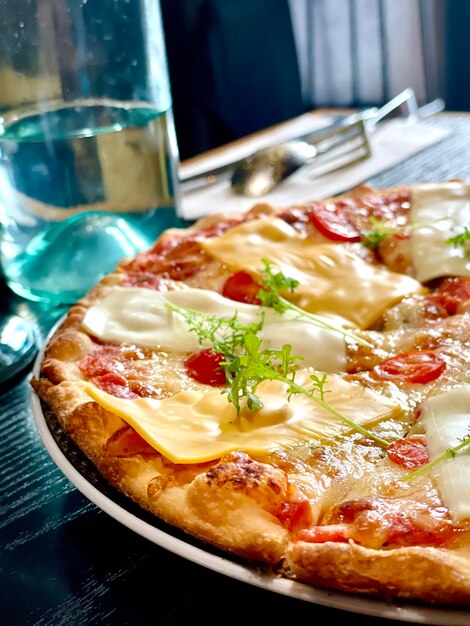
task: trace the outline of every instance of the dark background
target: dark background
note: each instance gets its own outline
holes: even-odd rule
[[[288,0],[161,0],[173,97],[176,128],[181,158],[185,159],[199,153],[315,108],[315,103],[302,96],[300,76]],[[440,97],[445,98],[447,110],[470,111],[470,2],[466,0],[441,0],[439,27],[442,33]],[[379,105],[384,102],[356,102],[352,100],[342,104],[349,106]],[[400,33],[396,33],[397,46]],[[386,0],[376,0],[383,4]]]

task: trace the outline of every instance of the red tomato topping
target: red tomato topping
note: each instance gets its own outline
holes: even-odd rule
[[[435,293],[446,297],[451,302],[455,303],[455,306],[470,299],[470,278],[458,277],[453,278],[448,278],[443,281],[436,290]]]
[[[349,542],[349,531],[347,525],[343,524],[331,524],[333,525],[317,526],[300,530],[296,539],[312,543],[323,543],[328,541],[341,542]]]
[[[349,220],[341,205],[337,205],[333,203],[316,203],[311,205],[309,212],[309,216],[311,221],[317,230],[330,239],[336,241],[342,241],[355,242],[360,241],[360,233],[356,228]]]
[[[470,278],[459,277],[455,278],[446,278],[432,294],[427,295],[424,299],[424,313],[427,318],[440,318],[455,315],[458,311],[459,305],[470,300]]]
[[[312,521],[311,508],[309,502],[306,500],[295,502],[283,502],[280,506],[276,514],[277,517],[284,527],[293,532],[311,525]]]
[[[390,444],[387,450],[387,455],[391,461],[405,469],[413,469],[421,466],[428,462],[429,459],[425,441],[422,437],[414,436],[398,439]]]
[[[126,399],[130,399],[138,397],[138,394],[134,393],[127,385],[127,380],[122,376],[116,373],[111,372],[106,374],[92,378],[91,381],[98,387],[107,393],[116,397]]]
[[[454,315],[457,311],[457,302],[443,294],[434,293],[425,296],[423,300],[423,314],[426,319],[434,319],[445,318]]]
[[[195,274],[200,271],[205,267],[206,259],[205,253],[200,246],[196,237],[175,238],[168,241],[164,240],[157,243],[153,250],[143,252],[137,255],[125,268],[130,275],[147,274],[159,275],[174,280],[183,280]]]
[[[218,365],[225,359],[222,355],[214,352],[210,349],[206,349],[192,353],[185,361],[185,366],[188,375],[198,382],[215,386],[224,385],[226,381],[225,371]]]
[[[222,295],[227,298],[240,302],[251,304],[261,304],[261,300],[257,296],[261,286],[254,280],[250,274],[244,271],[239,271],[228,278],[225,283],[222,290]]]
[[[399,381],[424,384],[437,379],[446,367],[445,362],[440,355],[435,352],[422,350],[424,351],[413,351],[396,355],[385,360],[381,363],[375,366],[372,370],[373,375],[377,378],[385,380]]]

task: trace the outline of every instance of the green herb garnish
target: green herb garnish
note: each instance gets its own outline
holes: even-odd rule
[[[304,318],[318,326],[338,333],[366,347],[373,347],[370,343],[363,339],[339,327],[329,324],[322,319],[313,314],[302,309],[280,295],[280,291],[288,291],[293,292],[299,283],[297,280],[286,276],[281,272],[274,273],[270,263],[265,259],[261,259],[265,269],[259,271],[262,273],[261,288],[257,295],[264,306],[272,308],[281,314],[289,310],[293,311]]]
[[[280,350],[272,349],[261,349],[261,341],[255,334],[248,332],[244,338],[244,350],[232,360],[220,364],[226,373],[229,386],[224,392],[228,394],[228,399],[240,413],[240,400],[245,397],[248,408],[253,411],[259,410],[263,405],[261,400],[256,394],[256,387],[264,380],[276,380],[285,383],[287,387],[288,398],[295,394],[303,394],[324,408],[365,437],[372,439],[382,447],[387,448],[389,443],[358,424],[338,411],[325,400],[327,378],[326,374],[320,378],[315,375],[311,375],[312,387],[308,389],[295,382],[295,373],[299,367],[295,362],[303,357],[291,354],[292,347],[286,343]]]
[[[455,446],[456,447],[446,449],[446,451],[437,457],[432,461],[428,462],[406,476],[405,475],[404,480],[411,480],[425,473],[429,470],[443,461],[447,459],[454,458],[459,451],[464,448],[470,445],[470,431],[469,434],[464,437],[460,439],[460,443]]]
[[[470,242],[470,228],[464,225],[464,229],[462,232],[455,235],[445,240],[445,243],[457,247],[466,247]]]
[[[240,348],[244,346],[244,340],[246,333],[251,333],[255,334],[262,329],[264,321],[264,316],[261,312],[260,321],[249,324],[243,324],[237,321],[237,312],[230,318],[221,318],[181,305],[177,305],[168,301],[166,301],[165,306],[183,317],[188,326],[189,331],[196,333],[200,344],[209,344],[215,352],[222,354],[226,359],[230,359],[234,358]]]
[[[277,380],[287,384],[288,400],[293,394],[302,393],[322,406],[349,426],[364,436],[372,439],[385,448],[389,446],[388,442],[364,428],[338,411],[326,402],[325,395],[329,392],[325,388],[327,377],[325,373],[321,378],[314,374],[310,376],[313,385],[310,390],[295,382],[295,373],[300,366],[295,362],[304,358],[299,355],[291,355],[292,346],[285,344],[280,350],[272,349],[261,349],[261,339],[255,334],[262,329],[264,320],[262,314],[259,322],[244,325],[238,322],[236,313],[230,318],[222,318],[169,302],[165,302],[168,308],[183,317],[190,331],[196,333],[200,344],[210,344],[213,350],[223,355],[225,360],[219,364],[225,371],[228,387],[221,392],[227,394],[229,399],[240,412],[240,399],[246,398],[248,408],[253,411],[261,409],[263,405],[256,393],[256,387],[263,380]],[[280,278],[276,278],[279,286]]]
[[[406,233],[410,230],[416,227],[410,224],[393,226],[386,221],[377,218],[373,216],[370,216],[369,221],[371,227],[362,231],[361,236],[361,240],[364,246],[371,249],[376,249],[382,241],[387,239],[398,233]]]

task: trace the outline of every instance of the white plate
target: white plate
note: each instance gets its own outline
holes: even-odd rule
[[[263,574],[251,567],[239,564],[228,557],[215,554],[190,542],[179,538],[170,532],[158,528],[158,519],[153,525],[145,520],[146,514],[143,510],[141,516],[133,511],[139,508],[132,504],[128,508],[104,493],[77,469],[62,450],[51,432],[37,395],[32,391],[32,412],[40,436],[48,452],[61,471],[76,486],[78,490],[101,509],[122,524],[150,541],[171,552],[214,571],[243,582],[280,594],[324,606],[360,614],[421,624],[448,626],[470,626],[470,611],[432,607],[426,607],[408,603],[390,602],[344,593],[313,588],[302,583]],[[38,377],[42,354],[42,350],[36,360],[33,372]]]

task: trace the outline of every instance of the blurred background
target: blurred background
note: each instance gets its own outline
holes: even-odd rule
[[[313,109],[331,106],[360,107],[381,104],[406,87],[413,87],[420,105],[438,96],[445,100],[447,110],[470,111],[470,0],[161,0],[173,98],[176,128],[181,160]]]

